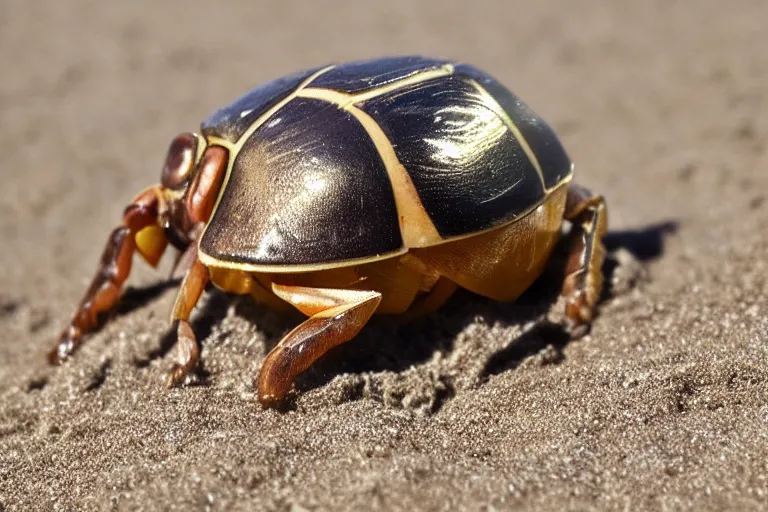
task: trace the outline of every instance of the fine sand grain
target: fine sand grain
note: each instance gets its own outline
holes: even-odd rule
[[[765,510],[768,502],[768,1],[756,0],[519,2],[515,1],[261,2],[124,2],[4,0],[0,5],[0,241],[0,510],[710,510]],[[438,55],[473,62],[509,85],[557,129],[577,165],[578,181],[606,195],[611,213],[610,257],[605,269],[610,285],[591,336],[569,343],[548,321],[558,320],[557,283],[544,279],[516,305],[502,305],[460,293],[439,313],[402,328],[376,321],[355,341],[332,353],[300,380],[288,413],[258,408],[250,385],[267,349],[296,322],[216,292],[209,293],[193,319],[203,343],[203,368],[191,385],[168,391],[159,384],[171,354],[166,320],[176,286],[165,284],[167,261],[157,273],[138,263],[119,313],[64,368],[48,369],[43,358],[87,285],[109,231],[134,193],[157,180],[166,145],[176,133],[196,128],[203,117],[254,84],[295,70],[339,60],[403,53]]]

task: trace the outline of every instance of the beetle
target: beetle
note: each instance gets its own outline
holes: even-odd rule
[[[285,336],[266,357],[255,384],[262,405],[277,406],[291,389],[294,378],[330,349],[353,338],[374,314],[417,316],[437,310],[459,287],[498,301],[514,301],[543,272],[565,219],[571,223],[573,238],[563,282],[567,328],[579,333],[592,322],[601,289],[607,216],[604,198],[572,183],[573,164],[551,127],[497,80],[469,64],[416,56],[381,58],[309,69],[262,84],[213,114],[202,123],[200,133],[182,133],[170,143],[159,183],[142,192],[126,207],[121,224],[109,236],[98,270],[72,319],[48,355],[52,364],[64,362],[96,327],[99,315],[116,307],[135,252],[155,267],[169,243],[180,251],[175,268],[183,278],[170,318],[177,326],[176,360],[163,379],[170,386],[180,385],[198,364],[200,349],[188,319],[208,283],[232,294],[249,295],[260,305],[280,311],[296,308],[308,318]]]

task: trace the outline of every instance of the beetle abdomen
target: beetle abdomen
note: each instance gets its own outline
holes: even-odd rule
[[[220,143],[231,149],[230,169],[217,206],[200,243],[201,253],[222,265],[255,270],[282,267],[328,267],[399,254],[412,247],[425,247],[513,222],[542,203],[552,189],[570,177],[571,163],[552,129],[495,80],[472,67],[417,57],[404,57],[354,63],[297,74],[245,95],[231,106],[216,113],[202,127],[211,144]],[[250,119],[247,127],[240,119]]]

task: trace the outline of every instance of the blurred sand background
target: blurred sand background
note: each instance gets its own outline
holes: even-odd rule
[[[1,0],[0,5],[0,411],[0,510],[593,510],[755,510],[768,508],[768,1],[763,0],[523,1],[253,2],[130,2]],[[570,343],[543,321],[557,317],[556,284],[541,282],[516,305],[499,305],[465,294],[457,295],[441,313],[404,328],[375,324],[303,377],[289,413],[260,410],[250,387],[266,349],[295,323],[215,292],[208,295],[194,322],[203,341],[203,371],[194,385],[169,391],[158,384],[168,361],[167,315],[176,289],[162,284],[169,265],[156,272],[137,262],[125,305],[67,366],[49,370],[43,357],[88,284],[107,234],[135,192],[156,181],[169,139],[255,84],[299,69],[335,61],[399,53],[419,53],[465,60],[489,71],[513,89],[557,129],[577,166],[578,180],[608,197],[612,256],[605,268],[611,285],[590,337]]]

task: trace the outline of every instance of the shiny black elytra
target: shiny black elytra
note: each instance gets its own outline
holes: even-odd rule
[[[154,266],[170,242],[182,251],[176,269],[185,276],[171,318],[178,322],[179,356],[165,381],[172,386],[181,383],[197,364],[200,348],[187,320],[209,280],[227,292],[251,295],[260,304],[278,310],[295,308],[310,317],[282,339],[265,360],[257,384],[262,404],[277,405],[290,389],[294,378],[329,349],[354,337],[374,313],[413,316],[436,310],[459,286],[497,300],[515,300],[542,272],[565,218],[574,224],[572,248],[563,289],[568,323],[578,333],[591,323],[602,284],[603,238],[607,225],[604,200],[571,183],[572,164],[553,130],[518,98],[489,75],[469,65],[420,57],[394,57],[316,68],[271,81],[248,92],[204,121],[201,134],[183,133],[172,142],[159,184],[141,193],[127,208],[122,224],[110,237],[98,272],[75,315],[49,356],[53,363],[65,360],[97,324],[97,314],[115,306],[136,251]]]
[[[511,93],[492,78],[471,66],[415,57],[376,60],[336,67],[314,78],[302,89],[318,91],[311,97],[295,97],[281,106],[245,143],[235,159],[231,178],[237,185],[223,193],[221,207],[239,215],[257,214],[237,235],[248,242],[232,244],[222,234],[228,230],[226,217],[212,219],[200,248],[213,258],[245,263],[291,265],[355,259],[400,251],[403,247],[395,199],[384,161],[363,125],[338,103],[347,101],[372,118],[383,131],[408,174],[428,214],[442,238],[461,236],[508,223],[544,200],[546,191],[571,176],[571,162],[552,130]],[[235,143],[258,118],[319,70],[312,70],[264,84],[204,121],[202,134]],[[325,184],[325,189],[314,191],[311,204],[302,204],[289,212],[282,210],[288,202],[298,202],[306,183]],[[522,145],[526,144],[543,165],[540,177]],[[321,94],[326,91],[367,96],[361,100]],[[518,140],[506,119],[510,119],[525,140]],[[265,176],[248,170],[269,166],[270,172]]]

